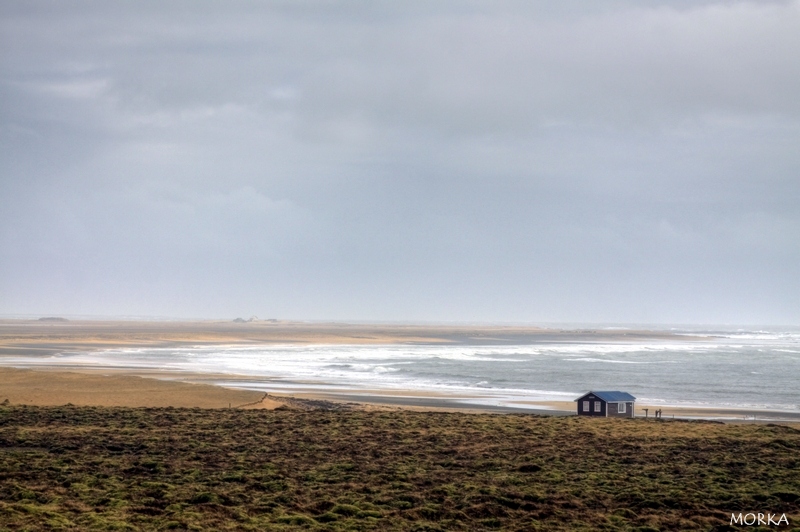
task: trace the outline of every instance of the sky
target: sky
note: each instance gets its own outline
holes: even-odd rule
[[[800,324],[800,1],[353,1],[171,1],[104,2],[13,0],[0,3],[0,315],[133,316],[228,319],[238,316],[282,319],[523,323],[641,323]]]

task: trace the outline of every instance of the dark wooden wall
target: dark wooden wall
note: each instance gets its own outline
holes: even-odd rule
[[[578,401],[578,415],[583,415],[605,417],[606,415],[607,404],[603,401],[595,396],[591,395]],[[594,406],[596,402],[601,403],[601,409],[598,413],[594,411]],[[584,401],[589,401],[589,411],[583,411],[583,405]]]

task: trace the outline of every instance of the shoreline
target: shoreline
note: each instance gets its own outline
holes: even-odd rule
[[[98,368],[49,364],[46,357],[65,352],[166,347],[287,345],[507,345],[593,343],[622,343],[646,341],[704,341],[708,339],[663,331],[623,329],[550,329],[518,326],[404,325],[287,322],[268,320],[241,323],[217,321],[172,322],[100,321],[49,321],[0,319],[0,403],[5,399],[22,404],[87,404],[127,406],[193,406],[217,408],[259,402],[262,408],[276,408],[293,400],[326,401],[333,403],[357,403],[365,408],[394,408],[564,415],[574,415],[575,405],[572,401],[538,400],[483,394],[478,390],[455,393],[406,389],[366,389],[335,384],[231,375],[130,367],[112,367]],[[644,417],[646,407],[651,418],[655,409],[661,409],[664,418],[715,419],[735,421],[772,420],[800,422],[800,411],[721,406],[646,404],[636,404],[636,417]],[[8,372],[23,371],[15,367],[34,372],[26,377],[14,374],[19,383],[13,384]],[[274,403],[260,401],[266,394],[277,399]]]
[[[46,365],[12,367],[0,365],[0,382],[9,382],[5,375],[6,370],[14,372],[27,371],[46,375],[60,383],[64,374],[77,381],[80,374],[85,379],[99,378],[100,387],[111,393],[103,378],[140,379],[136,382],[160,382],[165,387],[171,383],[177,386],[195,386],[197,390],[226,390],[250,394],[248,403],[256,401],[255,397],[270,397],[285,401],[321,401],[329,403],[354,404],[375,408],[508,413],[524,413],[561,416],[575,414],[575,402],[567,400],[511,400],[498,405],[499,398],[491,394],[448,392],[407,389],[364,388],[309,381],[274,379],[255,380],[250,376],[161,370],[149,368],[69,367]],[[637,400],[636,417],[653,418],[655,411],[661,408],[663,419],[697,419],[735,421],[765,421],[800,422],[800,410],[796,410],[661,403],[655,404]],[[120,406],[140,406],[140,400],[124,405],[125,398],[100,400],[100,404],[111,401]],[[68,389],[59,388],[59,397],[71,393]],[[28,398],[23,401],[35,405],[41,400]],[[0,403],[3,399],[4,385],[0,384]],[[257,408],[274,408],[281,405],[276,403]],[[198,404],[185,404],[185,406],[200,406],[205,401],[198,399]],[[34,384],[38,385],[41,395],[41,383],[33,378]],[[50,398],[41,404],[54,404]],[[126,387],[130,387],[133,381],[127,380]],[[79,399],[67,402],[80,403]],[[233,406],[239,403],[234,398]],[[79,386],[75,393],[83,389]]]
[[[400,408],[483,412],[533,414],[559,416],[569,416],[576,415],[576,406],[574,402],[566,401],[528,401],[520,406],[493,405],[475,402],[473,397],[457,397],[409,392],[397,395],[393,391],[384,393],[365,393],[356,390],[351,392],[335,393],[324,393],[304,392],[292,394],[292,397],[338,401],[348,401],[366,405],[389,406]],[[656,405],[644,403],[636,403],[636,418],[654,419],[654,410],[662,409],[663,420],[680,419],[686,420],[693,419],[715,420],[735,422],[785,422],[800,423],[800,411],[735,408]],[[644,407],[650,410],[647,414],[643,411]]]
[[[59,406],[69,404],[80,406],[127,407],[158,407],[272,409],[282,408],[307,409],[409,410],[413,411],[514,414],[532,414],[554,416],[575,416],[574,402],[560,401],[527,401],[520,407],[485,404],[473,401],[477,398],[464,395],[458,396],[410,391],[359,390],[351,389],[336,392],[314,391],[275,391],[265,392],[193,382],[189,380],[161,379],[155,377],[97,370],[86,372],[61,370],[49,368],[24,369],[0,367],[0,404],[7,399],[11,405],[46,406]],[[656,408],[662,408],[664,421],[701,419],[738,423],[800,423],[800,412],[767,410],[706,407],[671,407],[664,405],[636,404],[636,417],[654,419],[653,413]],[[650,408],[649,416],[644,415],[643,408]]]

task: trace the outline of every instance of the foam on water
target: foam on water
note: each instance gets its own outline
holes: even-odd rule
[[[290,390],[309,389],[400,392],[436,392],[479,404],[518,406],[525,401],[570,400],[590,389],[621,389],[653,404],[762,408],[800,410],[800,334],[790,331],[707,331],[706,340],[696,340],[698,331],[685,331],[696,338],[670,341],[585,343],[544,343],[528,345],[321,345],[202,346],[169,348],[129,348],[87,352],[69,352],[47,357],[0,357],[0,365],[23,367],[50,366],[69,368],[124,369],[146,372],[151,370],[179,375],[206,374],[220,384],[263,390]]]

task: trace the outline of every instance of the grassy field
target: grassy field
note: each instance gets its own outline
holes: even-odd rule
[[[0,529],[19,530],[205,529],[212,530],[641,530],[729,530],[731,511],[785,513],[793,527],[800,527],[800,431],[786,426],[672,422],[479,414],[342,411],[268,411],[0,406]]]

